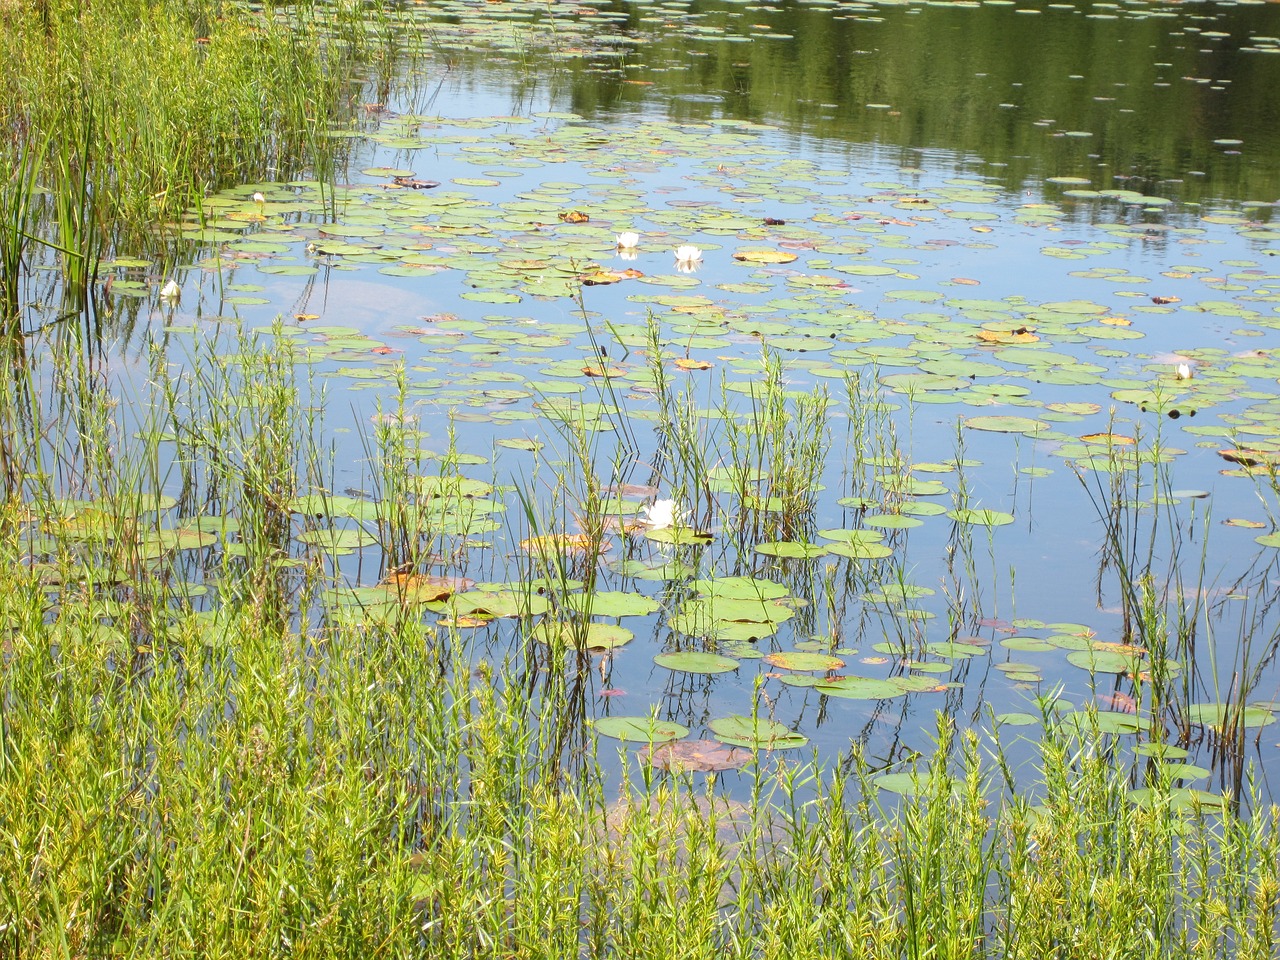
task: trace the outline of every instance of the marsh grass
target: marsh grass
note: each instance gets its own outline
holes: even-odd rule
[[[1138,708],[1163,721],[1151,727],[1157,740],[1167,736],[1181,747],[1206,740],[1226,786],[1238,800],[1246,791],[1248,747],[1260,741],[1260,728],[1250,714],[1251,705],[1269,694],[1262,686],[1266,666],[1274,660],[1280,640],[1267,622],[1271,591],[1261,585],[1272,565],[1256,562],[1224,590],[1210,579],[1207,557],[1211,515],[1207,507],[1200,519],[1182,517],[1159,428],[1131,445],[1109,445],[1105,454],[1075,468],[1104,529],[1097,582],[1099,602],[1109,588],[1118,599],[1124,623],[1124,640],[1143,656],[1143,668],[1131,674],[1133,696]],[[1221,642],[1217,631],[1223,622],[1230,624],[1230,643]]]
[[[1253,794],[1237,809],[1173,789],[1174,775],[1157,757],[1135,763],[1107,736],[1045,708],[1032,768],[1009,761],[1006,744],[940,716],[935,745],[892,769],[908,775],[904,794],[876,783],[883,772],[855,743],[835,764],[760,753],[741,774],[666,774],[590,731],[593,659],[579,644],[528,657],[405,608],[315,617],[308,606],[335,574],[319,557],[297,554],[294,495],[334,475],[322,447],[323,398],[297,371],[288,350],[245,337],[228,349],[194,354],[175,379],[159,344],[148,362],[162,402],[136,422],[112,419],[121,391],[105,389],[69,332],[56,371],[68,395],[48,410],[39,376],[4,394],[6,424],[34,421],[14,438],[45,451],[46,479],[24,478],[0,506],[0,590],[0,954],[17,957],[362,957],[1026,957],[1270,957],[1280,901],[1280,813]],[[610,513],[599,474],[618,474],[622,456],[580,419],[562,423],[558,437],[568,471],[552,492],[523,487],[520,534],[559,531],[579,512]],[[372,432],[366,464],[383,495],[416,494],[417,459],[402,398]],[[595,570],[555,551],[532,552],[521,578],[524,589],[564,593]],[[435,527],[379,513],[383,540],[403,542],[406,562],[429,565]],[[205,517],[219,529],[219,542],[184,550],[158,535]],[[768,424],[755,431],[760,469],[775,470]],[[445,453],[434,489],[461,475]],[[86,495],[70,503],[53,494],[64,483]],[[172,506],[156,494],[177,485],[183,493]],[[816,596],[818,583],[795,578],[796,589]]]
[[[350,625],[320,640],[280,627],[250,604],[224,617],[216,634],[192,615],[170,616],[160,641],[143,653],[80,626],[56,632],[31,610],[40,586],[31,579],[7,584],[0,605],[17,630],[8,640],[0,753],[2,941],[9,956],[246,956],[279,951],[298,956],[595,957],[831,957],[1270,957],[1280,888],[1275,810],[1259,804],[1243,815],[1176,808],[1157,789],[1144,807],[1129,801],[1130,775],[1106,739],[1046,722],[1036,783],[1012,794],[975,733],[955,734],[945,719],[905,798],[879,790],[857,756],[844,775],[804,763],[758,763],[750,802],[725,799],[713,777],[640,773],[612,785],[599,771],[577,786],[540,776],[530,698],[509,665],[473,665],[459,650],[442,677],[430,655],[439,638],[410,621],[391,631]]]
[[[115,0],[87,5],[61,0],[0,6],[0,161],[9,173],[0,194],[0,287],[10,327],[22,299],[33,256],[41,246],[58,254],[67,309],[82,310],[104,259],[126,241],[133,256],[178,234],[180,213],[198,205],[205,192],[236,183],[291,180],[308,173],[329,181],[334,177],[344,141],[330,137],[331,127],[347,107],[347,77],[375,41],[364,31],[339,30],[343,8],[304,4],[282,18],[271,10],[199,0],[165,0],[159,3]]]

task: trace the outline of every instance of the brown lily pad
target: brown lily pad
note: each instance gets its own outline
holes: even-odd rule
[[[710,772],[738,769],[746,765],[753,757],[753,751],[737,747],[732,747],[714,740],[684,740],[646,747],[639,751],[640,758],[663,770],[672,771]]]

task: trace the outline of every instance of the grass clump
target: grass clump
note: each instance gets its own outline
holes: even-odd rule
[[[0,943],[6,956],[337,957],[1026,957],[1270,957],[1280,899],[1277,809],[1258,805],[1237,814],[1213,801],[1183,803],[1156,766],[1142,804],[1133,802],[1131,771],[1106,739],[1048,718],[1034,786],[1025,797],[984,759],[980,736],[940,721],[936,748],[887,790],[855,751],[837,768],[759,760],[743,774],[750,797],[736,800],[713,776],[663,774],[644,765],[616,779],[596,763],[572,782],[549,773],[536,744],[537,685],[512,664],[474,667],[472,648],[405,617],[386,627],[373,620],[304,631],[266,615],[250,600],[216,613],[162,615],[144,645],[126,619],[106,630],[100,617],[41,615],[44,589],[9,552],[0,609],[10,626],[0,684]]]
[[[327,135],[345,105],[345,91],[359,47],[333,38],[339,14],[318,15],[319,7],[294,8],[286,19],[266,9],[216,0],[107,0],[89,5],[59,0],[0,4],[0,162],[9,174],[0,188],[0,266],[5,270],[0,285],[11,313],[17,308],[22,253],[35,243],[57,253],[68,292],[81,298],[116,242],[128,238],[131,253],[155,235],[177,236],[176,220],[185,209],[198,208],[205,192],[233,184],[291,180],[308,174],[329,180],[341,143]]]

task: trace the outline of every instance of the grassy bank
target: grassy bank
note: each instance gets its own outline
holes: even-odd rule
[[[343,32],[341,8],[294,7],[287,18],[263,8],[217,0],[111,0],[93,5],[54,0],[20,0],[0,6],[0,160],[7,177],[0,185],[0,279],[10,316],[37,291],[26,289],[32,256],[51,252],[60,266],[66,296],[81,303],[97,276],[101,259],[127,240],[130,255],[160,252],[181,233],[175,224],[183,211],[198,207],[206,191],[234,184],[330,176],[339,145],[325,134],[344,109],[355,60],[364,48],[363,31]]]
[[[621,783],[601,781],[593,764],[571,781],[550,775],[533,716],[539,705],[515,667],[480,667],[474,684],[467,650],[416,626],[300,633],[269,628],[253,606],[216,620],[178,615],[146,645],[82,617],[41,624],[38,584],[7,580],[3,612],[16,627],[6,642],[0,778],[0,942],[9,957],[774,957],[1271,957],[1280,895],[1275,808],[1235,814],[1169,804],[1157,764],[1149,803],[1131,803],[1129,775],[1102,741],[1048,724],[1039,769],[1008,785],[989,758],[995,744],[942,727],[937,753],[918,767],[917,794],[901,800],[864,782],[856,753],[840,771],[761,760],[743,773],[752,799],[727,800],[712,777],[636,770]]]

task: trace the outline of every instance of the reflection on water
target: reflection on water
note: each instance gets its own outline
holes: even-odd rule
[[[161,304],[120,265],[114,330],[133,345],[152,334],[154,366],[116,367],[136,396],[174,381],[172,423],[198,427],[211,409],[187,342],[241,326],[270,336],[268,354],[296,362],[304,407],[331,389],[318,448],[332,458],[300,479],[299,499],[272,505],[288,566],[323,572],[328,617],[401,609],[385,583],[391,566],[445,574],[468,587],[419,611],[442,637],[487,657],[513,656],[568,738],[556,751],[588,750],[591,718],[656,715],[703,735],[712,721],[762,711],[832,755],[857,740],[884,763],[926,746],[936,709],[975,724],[994,712],[1015,729],[1056,689],[1071,708],[1101,705],[1116,731],[1134,733],[1139,711],[1164,710],[1168,737],[1216,761],[1217,782],[1238,785],[1245,756],[1274,757],[1271,739],[1213,735],[1211,708],[1247,685],[1256,718],[1273,719],[1275,544],[1254,540],[1274,514],[1276,279],[1265,264],[1280,235],[1257,227],[1270,207],[1209,213],[1195,202],[1275,197],[1274,55],[1241,50],[1266,21],[1259,8],[930,6],[621,4],[558,7],[555,31],[540,23],[546,4],[495,8],[498,26],[441,20],[402,98],[369,113],[351,184],[249,184],[208,201],[218,220],[187,224],[198,249],[179,300]],[[549,649],[561,633],[509,615],[523,599],[578,625],[583,604],[612,646],[557,660]],[[215,491],[183,451],[166,445],[185,511],[253,511],[253,500]],[[166,558],[216,606],[219,570],[246,541],[222,529],[224,542]],[[241,403],[270,364],[226,333],[215,368]],[[724,675],[667,668],[655,653],[715,653],[738,661]],[[282,408],[250,409],[243,447],[256,458],[280,454],[261,440]],[[1243,436],[1262,470],[1222,477],[1222,450]],[[763,657],[786,653],[837,657],[829,672],[793,670]],[[1232,526],[1212,529],[1203,579],[1197,570],[1208,506]],[[690,539],[653,529],[654,515],[690,517]],[[742,598],[715,584],[738,577],[773,595]],[[590,480],[619,491],[606,517]],[[578,550],[596,520],[608,549]],[[653,598],[641,613],[617,597]],[[538,541],[571,556],[539,557]]]
[[[499,47],[520,36],[526,56],[517,62],[492,55],[485,31],[467,22],[453,25],[463,39],[453,43],[447,21],[432,29],[433,49],[471,72],[499,72],[519,89],[543,88],[558,107],[606,122],[657,109],[674,119],[736,118],[784,123],[793,134],[835,145],[873,142],[901,149],[900,162],[914,166],[917,151],[943,150],[999,168],[1007,189],[1053,175],[1110,176],[1135,189],[1195,202],[1223,199],[1273,201],[1280,195],[1280,50],[1274,7],[1265,4],[955,3],[908,4],[788,2],[748,6],[733,2],[557,4],[560,33],[544,19],[545,6],[511,4]],[[556,54],[549,60],[532,54],[545,43]],[[431,15],[448,21],[451,5],[444,3]]]

